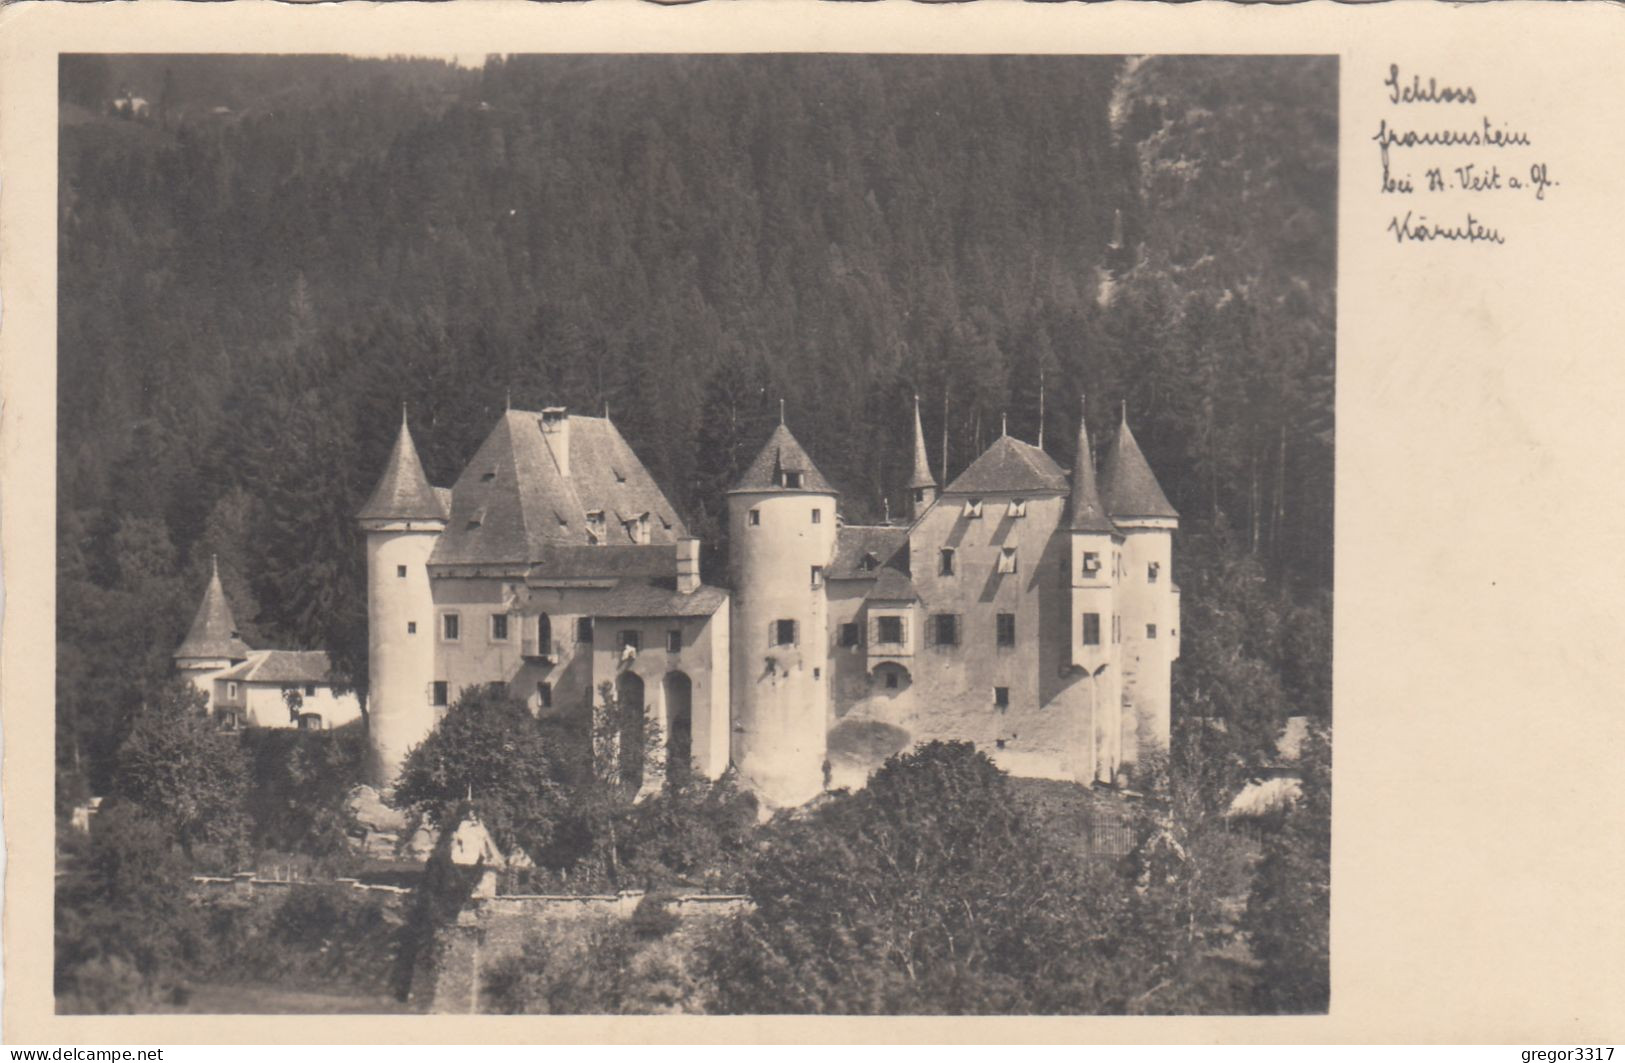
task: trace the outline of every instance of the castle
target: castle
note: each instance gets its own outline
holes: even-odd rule
[[[732,593],[701,582],[698,542],[611,421],[556,409],[505,412],[449,491],[429,485],[404,418],[381,479],[359,516],[366,540],[370,635],[370,771],[386,784],[464,686],[503,681],[539,715],[579,709],[610,681],[622,706],[642,706],[666,742],[667,758],[715,779],[733,764],[743,784],[773,806],[799,805],[829,787],[859,786],[887,756],[929,739],[969,740],[1013,774],[1111,784],[1147,750],[1169,741],[1171,664],[1178,656],[1179,596],[1172,578],[1171,542],[1178,520],[1124,419],[1097,474],[1082,418],[1071,475],[1039,448],[1004,434],[940,492],[930,469],[916,403],[909,523],[863,526],[842,523],[838,495],[782,420],[728,496]]]
[[[1065,471],[1042,449],[1004,434],[940,491],[931,471],[916,402],[909,520],[879,525],[844,524],[836,491],[782,420],[728,496],[731,592],[701,582],[699,543],[611,421],[555,409],[506,411],[450,489],[433,487],[426,476],[405,418],[377,486],[357,517],[365,535],[369,628],[369,775],[386,786],[464,687],[502,682],[540,717],[600,706],[604,682],[633,720],[657,724],[667,761],[715,779],[730,767],[770,807],[798,806],[826,789],[861,785],[886,757],[930,739],[969,740],[1014,775],[1121,784],[1145,751],[1169,742],[1171,664],[1179,655],[1179,591],[1172,578],[1171,541],[1179,521],[1124,419],[1097,473],[1081,416],[1075,470]],[[180,664],[226,689],[215,642],[235,638],[215,576]]]

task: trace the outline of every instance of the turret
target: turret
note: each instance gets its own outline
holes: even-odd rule
[[[1085,420],[1081,413],[1068,510],[1071,599],[1071,664],[1087,678],[1092,722],[1089,729],[1092,751],[1085,762],[1092,766],[1079,773],[1079,781],[1114,782],[1122,748],[1120,678],[1117,665],[1121,623],[1117,612],[1116,589],[1121,537],[1100,499]]]
[[[1101,494],[1108,515],[1123,534],[1123,561],[1117,601],[1122,616],[1124,681],[1133,724],[1126,732],[1157,748],[1167,749],[1171,722],[1171,662],[1179,657],[1179,602],[1171,565],[1171,538],[1178,525],[1178,514],[1167,499],[1127,424],[1125,404],[1118,431],[1101,469]],[[1130,742],[1125,743],[1124,761],[1137,761],[1139,750]]]
[[[427,566],[429,556],[446,524],[446,514],[439,498],[427,480],[408,427],[404,407],[400,431],[382,476],[357,518],[366,534],[370,677],[367,773],[380,786],[392,785],[409,750],[428,736],[437,720],[431,697],[434,677],[435,613]]]
[[[228,668],[247,659],[250,650],[239,635],[234,618],[220,580],[217,558],[211,558],[211,576],[186,638],[172,656],[176,669],[203,692],[213,708],[213,678]]]
[[[796,806],[822,792],[826,754],[828,687],[828,635],[822,573],[835,552],[837,495],[785,425],[781,422],[729,495],[731,569],[734,589],[731,630],[734,703],[733,761],[745,784],[774,806]]]
[[[920,414],[919,396],[914,397],[914,451],[913,470],[909,486],[911,511],[911,518],[916,520],[935,500],[937,493],[937,485],[930,470]]]

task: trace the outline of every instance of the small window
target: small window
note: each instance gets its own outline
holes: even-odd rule
[[[885,676],[885,685],[887,689],[897,689],[899,686],[899,677],[897,672],[893,669],[887,669],[884,674]]]
[[[1095,552],[1084,552],[1082,566],[1082,575],[1087,578],[1094,578],[1101,568],[1100,555]]]
[[[304,690],[304,696],[309,697],[314,697],[317,693],[317,685],[314,683],[306,683]]]
[[[839,629],[839,645],[844,648],[856,647],[860,645],[860,626],[856,623],[842,623]]]
[[[677,653],[681,652],[682,646],[682,633],[680,629],[670,629],[667,634],[667,651],[670,653]]]
[[[994,695],[993,700],[995,706],[1002,710],[1009,708],[1009,688],[1004,686],[996,686],[993,691]]]
[[[810,569],[810,582],[812,587],[820,587],[823,583],[824,566],[820,565],[813,565]]]
[[[821,509],[817,508],[811,509],[811,524],[821,524]]]
[[[750,526],[759,526],[761,522],[761,514],[759,509],[751,509],[748,515],[748,522]]]
[[[1157,637],[1157,626],[1153,623],[1148,623],[1146,626],[1146,638],[1155,640]]]
[[[864,571],[873,571],[878,565],[878,560],[872,553],[866,553],[861,561],[860,566]]]
[[[460,615],[455,613],[443,614],[443,637],[445,641],[458,641],[460,637]]]
[[[1026,511],[1027,503],[1025,499],[1014,499],[1009,503],[1008,512],[1008,516],[1012,518],[1021,518],[1026,516]]]
[[[997,646],[1010,647],[1016,645],[1016,618],[1014,613],[998,613],[996,620]]]
[[[1099,645],[1101,633],[1100,628],[1100,615],[1096,613],[1083,613],[1082,618],[1082,645]]]
[[[904,619],[898,616],[882,616],[877,619],[877,642],[882,644],[895,645],[902,645],[905,640]]]
[[[1002,548],[997,565],[997,571],[1001,574],[1012,574],[1017,572],[1017,553],[1016,548]]]
[[[417,630],[417,625],[415,621],[409,621],[407,624],[407,634],[416,634]]]
[[[1160,563],[1154,561],[1148,563],[1147,570],[1147,583],[1157,583],[1160,573]]]
[[[917,504],[922,504],[925,499],[925,493],[924,489],[918,488],[914,490],[914,502]]]
[[[234,682],[228,682],[227,687],[227,698],[234,700],[238,697],[238,685]]]
[[[311,713],[300,714],[297,720],[297,728],[302,731],[318,731],[324,729],[321,714]]]
[[[576,641],[589,643],[593,641],[594,635],[593,618],[586,616],[578,618],[576,625]]]
[[[801,489],[803,482],[803,474],[798,471],[786,471],[783,475],[784,486],[788,489]]]
[[[397,565],[396,568],[398,578],[405,578],[407,575],[407,566],[403,565]]]
[[[966,501],[963,511],[963,516],[967,519],[978,519],[982,517],[983,503],[981,499],[972,499]]]
[[[492,482],[496,477],[496,472],[493,470],[488,470],[482,474],[480,478],[481,482]]]
[[[439,707],[448,705],[448,683],[444,681],[434,681],[431,685],[431,705]]]
[[[781,619],[774,622],[774,645],[795,645],[797,641],[796,633],[797,623],[792,619]]]
[[[942,548],[939,553],[939,576],[953,576],[955,572],[955,550],[951,548]]]
[[[553,692],[551,683],[543,681],[536,684],[536,689],[537,703],[539,708],[548,708],[552,707],[552,698]]]
[[[959,642],[959,616],[954,614],[937,614],[933,619],[935,641],[938,646],[956,646]]]
[[[1121,631],[1120,616],[1115,614],[1112,616],[1112,643],[1115,644],[1119,643],[1121,638]]]
[[[641,648],[641,641],[640,632],[633,629],[623,629],[618,635],[619,645],[623,650],[630,649],[635,651]]]
[[[509,616],[505,613],[498,613],[491,616],[491,640],[496,641],[507,641],[509,636]]]

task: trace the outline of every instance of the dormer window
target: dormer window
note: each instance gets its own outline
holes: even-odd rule
[[[1008,516],[1012,518],[1021,518],[1026,516],[1026,511],[1027,503],[1025,499],[1014,499],[1009,503],[1008,512]]]
[[[1087,578],[1094,578],[1101,568],[1101,562],[1098,552],[1084,552],[1082,563],[1082,575]]]
[[[1015,548],[1002,548],[997,563],[997,573],[1002,574],[1013,574],[1017,572],[1017,552]]]
[[[601,510],[594,510],[586,513],[588,544],[597,545],[605,543],[605,513]]]
[[[626,483],[626,477],[619,469],[612,466],[611,470],[617,483]]]
[[[874,554],[870,553],[865,553],[860,563],[860,567],[865,571],[873,571],[878,565],[878,560]]]
[[[803,482],[803,474],[798,471],[789,471],[787,470],[783,472],[783,487],[794,490],[802,488]]]
[[[963,511],[963,516],[967,519],[980,519],[983,514],[983,501],[980,499],[969,499],[965,504]]]
[[[496,476],[495,470],[489,470],[481,475],[480,480],[487,483],[493,481]]]
[[[637,544],[645,544],[650,543],[649,514],[645,513],[637,517],[621,522],[630,542]]]

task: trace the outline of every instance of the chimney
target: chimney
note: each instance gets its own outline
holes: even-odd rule
[[[692,594],[701,587],[699,550],[701,541],[695,537],[683,537],[676,541],[676,587],[679,592],[685,594]]]
[[[540,422],[541,430],[562,475],[566,477],[570,477],[570,423],[567,408],[560,406],[544,408]]]

